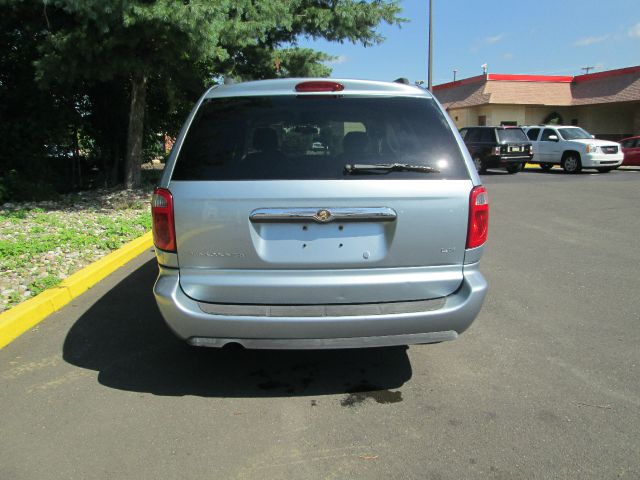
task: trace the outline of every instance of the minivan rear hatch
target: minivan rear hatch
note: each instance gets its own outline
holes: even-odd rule
[[[199,109],[180,149],[168,188],[173,196],[176,238],[181,287],[187,295],[199,301],[240,304],[341,304],[420,300],[447,296],[461,285],[467,228],[469,195],[472,185],[460,148],[442,111],[429,94],[403,95],[349,95],[347,87],[340,95],[253,95],[212,97],[205,100]]]

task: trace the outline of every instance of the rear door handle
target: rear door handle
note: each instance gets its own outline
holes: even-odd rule
[[[279,222],[306,222],[329,223],[335,221],[346,222],[350,221],[355,222],[374,221],[385,222],[394,221],[397,216],[395,210],[387,207],[366,207],[344,208],[261,208],[252,211],[249,217],[250,221],[254,223]]]

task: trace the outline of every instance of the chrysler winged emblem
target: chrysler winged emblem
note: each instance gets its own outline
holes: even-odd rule
[[[326,223],[332,220],[332,215],[330,211],[326,209],[321,209],[316,212],[316,213],[314,217],[316,221],[323,223]]]

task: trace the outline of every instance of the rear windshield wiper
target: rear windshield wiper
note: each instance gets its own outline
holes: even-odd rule
[[[440,171],[432,167],[424,165],[419,165],[400,163],[392,163],[388,164],[345,164],[345,172],[348,174],[353,174],[358,172],[377,171],[414,171],[426,173],[440,173]]]

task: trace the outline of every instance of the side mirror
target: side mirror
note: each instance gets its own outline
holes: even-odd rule
[[[596,138],[595,135],[592,134],[590,135],[592,139],[595,139]]]
[[[550,135],[548,138],[548,140],[552,141],[557,142],[559,139],[557,135]]]

